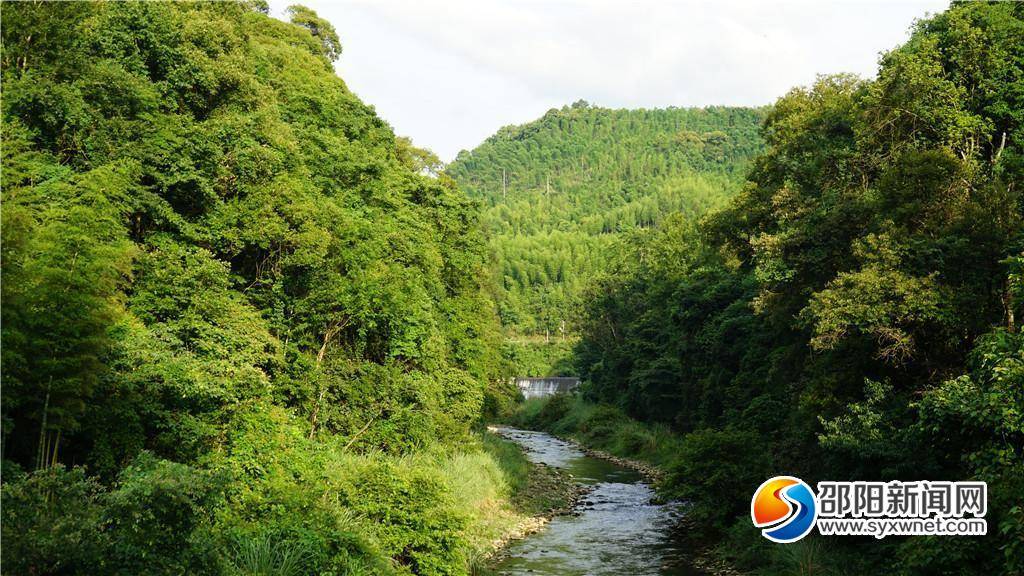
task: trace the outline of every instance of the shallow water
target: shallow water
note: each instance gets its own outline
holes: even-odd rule
[[[675,529],[682,516],[680,503],[652,504],[654,492],[639,473],[607,461],[587,456],[573,445],[545,433],[500,427],[495,430],[504,437],[521,445],[531,461],[565,469],[580,483],[592,486],[592,491],[584,497],[575,510],[579,514],[556,517],[541,532],[514,543],[506,551],[508,555],[496,565],[496,572],[505,575],[680,575],[691,576],[705,574],[688,564],[688,551]]]

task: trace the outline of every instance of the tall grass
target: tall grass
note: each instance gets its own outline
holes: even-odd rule
[[[531,465],[519,447],[515,444],[490,433],[482,434],[482,448],[495,462],[501,470],[510,497],[525,489],[528,484]]]
[[[806,539],[795,543],[778,548],[775,555],[776,562],[782,566],[785,574],[791,574],[795,576],[820,576],[827,573],[822,564],[822,558],[823,550],[820,542],[815,539]]]
[[[467,438],[459,447],[440,446],[401,456],[375,451],[355,453],[340,449],[320,452],[314,457],[320,462],[308,471],[310,481],[315,481],[323,490],[322,504],[332,508],[332,518],[353,524],[344,528],[367,540],[370,547],[391,559],[402,558],[430,566],[429,570],[442,566],[453,573],[480,572],[496,543],[518,530],[528,516],[517,510],[510,499],[517,488],[524,485],[523,457],[516,447],[504,445],[489,433]],[[288,575],[294,573],[293,551],[258,540],[243,542],[231,562],[238,567],[234,573]]]
[[[239,576],[301,576],[306,572],[309,555],[293,543],[276,541],[268,533],[267,535],[245,538],[238,541],[233,548],[229,560],[230,572]]]
[[[481,562],[491,551],[495,543],[526,518],[514,510],[510,503],[511,489],[506,474],[490,452],[476,450],[451,455],[441,463],[441,471],[452,494],[456,510],[467,519],[466,537],[468,545],[467,555],[471,567]]]

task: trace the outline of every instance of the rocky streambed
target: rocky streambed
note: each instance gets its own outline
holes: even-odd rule
[[[708,573],[694,565],[694,554],[680,530],[686,526],[683,522],[684,506],[677,502],[659,502],[648,480],[653,471],[645,470],[647,475],[625,464],[587,453],[577,445],[545,433],[494,426],[493,431],[521,446],[531,462],[564,470],[585,491],[568,513],[554,517],[542,530],[510,544],[493,566],[497,573],[507,575],[704,575]]]

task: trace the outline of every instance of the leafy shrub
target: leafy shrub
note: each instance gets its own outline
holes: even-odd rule
[[[278,478],[271,482],[272,487],[258,498],[250,500],[242,507],[229,511],[217,527],[223,538],[229,572],[241,574],[288,573],[293,570],[299,573],[338,576],[353,574],[389,574],[393,572],[388,559],[374,542],[374,526],[356,518],[354,513],[334,498],[324,498],[324,491],[333,489],[322,484],[304,485]]]
[[[144,453],[123,471],[114,489],[106,490],[94,479],[86,476],[82,468],[65,469],[59,466],[14,478],[5,478],[3,493],[4,572],[16,574],[48,573],[57,574],[91,574],[99,572],[111,574],[218,574],[219,566],[214,540],[208,530],[213,510],[219,501],[221,482],[212,474],[187,466],[157,459]]]
[[[568,414],[570,407],[570,402],[571,398],[567,395],[556,395],[549,398],[542,406],[536,417],[537,423],[543,427],[547,428],[553,425]]]
[[[666,483],[667,490],[676,497],[692,501],[694,505],[691,512],[695,518],[721,528],[729,521],[748,509],[751,496],[761,482],[771,474],[770,461],[763,440],[755,433],[737,430],[708,430],[692,432],[684,437],[677,462],[671,467]]]
[[[385,459],[361,461],[343,476],[344,481],[338,484],[340,502],[371,525],[373,534],[383,553],[392,558],[400,566],[412,573],[427,576],[459,573],[466,564],[464,532],[467,519],[455,510],[454,501],[439,472],[405,462],[398,463]]]
[[[508,380],[502,380],[501,382],[488,387],[484,391],[483,402],[481,408],[482,419],[486,422],[504,420],[509,418],[515,411],[517,407],[517,403],[521,398],[521,394],[517,387]]]
[[[657,443],[655,435],[637,423],[631,421],[619,427],[614,436],[613,451],[618,454],[627,454],[644,455],[653,453],[657,448]]]
[[[118,573],[129,574],[144,572],[151,574],[216,573],[219,561],[209,530],[214,510],[222,503],[223,479],[210,472],[185,465],[158,459],[144,452],[129,466],[123,470],[114,489],[104,497],[103,526],[109,537],[109,548],[105,553],[106,562]]]
[[[623,426],[628,423],[628,419],[621,410],[608,405],[599,405],[588,407],[575,407],[570,416],[565,419],[567,425],[578,431],[584,440],[598,447],[607,448],[609,444],[614,443]]]
[[[744,516],[737,519],[724,531],[722,541],[717,547],[718,553],[732,562],[735,567],[742,569],[750,569],[765,565],[765,559],[770,553],[772,543],[762,536],[759,529],[755,527],[747,520],[748,516]]]
[[[102,488],[95,480],[87,477],[82,468],[67,469],[59,466],[29,474],[5,474],[2,490],[2,572],[6,574],[89,574],[101,561],[106,545],[106,535],[100,531],[102,508],[100,500]]]

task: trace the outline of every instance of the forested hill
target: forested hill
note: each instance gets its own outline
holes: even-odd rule
[[[503,322],[514,335],[545,334],[561,336],[563,329],[571,330],[583,284],[605,265],[606,249],[617,235],[627,231],[657,225],[667,214],[680,212],[693,217],[720,205],[737,191],[750,158],[763,148],[757,129],[764,112],[759,109],[715,107],[700,109],[618,110],[596,107],[582,102],[550,111],[541,118],[525,125],[505,127],[471,152],[462,152],[447,170],[469,196],[485,202],[483,220],[496,255],[500,288],[499,307]]]
[[[423,176],[430,155],[412,147],[348,90],[331,66],[343,48],[332,26],[304,7],[289,8],[290,23],[270,18],[260,2],[4,2],[2,34],[2,179],[3,567],[4,574],[446,574],[466,572],[477,494],[464,488],[476,479],[486,488],[499,476],[484,455],[474,453],[470,425],[478,420],[495,371],[497,316],[481,289],[486,253],[474,206],[448,179]],[[489,522],[505,513],[488,499]],[[459,490],[451,482],[457,457]],[[430,457],[406,457],[429,448]]]
[[[812,86],[794,89],[776,102],[764,123],[767,151],[754,162],[742,193],[697,228],[673,222],[618,248],[622,253],[591,290],[576,359],[589,399],[619,406],[637,419],[670,425],[684,437],[669,484],[694,505],[688,513],[702,526],[717,529],[731,541],[723,547],[743,569],[792,574],[783,547],[771,548],[749,521],[750,488],[781,470],[813,483],[822,480],[982,480],[988,485],[988,536],[825,540],[809,565],[824,574],[1024,574],[1024,335],[1021,331],[1024,295],[1024,3],[954,2],[947,12],[915,23],[909,41],[881,57],[876,78],[865,80],[846,75],[820,77]],[[623,439],[622,446],[643,446],[644,440]],[[779,572],[761,570],[775,562]]]

